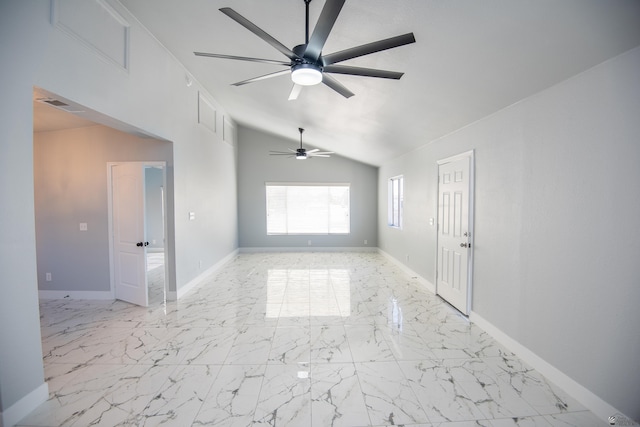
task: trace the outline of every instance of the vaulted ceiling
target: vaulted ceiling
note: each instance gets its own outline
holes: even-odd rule
[[[287,61],[282,54],[217,9],[229,6],[289,48],[304,43],[304,0],[121,0],[122,4],[161,42],[240,124],[263,130],[296,141],[299,127],[305,128],[305,143],[374,165],[412,150],[491,114],[640,44],[640,0],[347,0],[324,47],[323,54],[410,32],[415,33],[416,43],[350,60],[342,64],[405,72],[401,80],[333,75],[356,95],[347,100],[324,85],[306,87],[295,102],[287,99],[293,83],[287,75],[242,86],[231,86],[236,82],[283,69],[278,65],[198,57],[192,53],[198,51]],[[314,0],[309,4],[312,30],[324,5],[325,0]]]

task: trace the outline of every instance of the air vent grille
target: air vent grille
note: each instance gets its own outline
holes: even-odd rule
[[[76,107],[75,107],[57,99],[53,98],[37,98],[36,101],[53,106],[54,107],[68,112],[75,113],[80,113],[85,111],[81,109]]]

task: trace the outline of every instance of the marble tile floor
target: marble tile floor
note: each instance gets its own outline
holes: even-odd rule
[[[311,426],[384,426],[388,425],[456,427],[479,426],[602,426],[606,424],[459,314],[378,253],[242,253],[179,301],[167,302],[160,298],[145,308],[118,301],[41,300],[41,322],[44,368],[50,392],[50,399],[22,420],[18,426]]]

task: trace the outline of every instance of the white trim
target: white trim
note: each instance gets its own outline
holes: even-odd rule
[[[45,290],[39,290],[38,293],[39,299],[63,299],[86,300],[114,300],[114,294],[110,291],[67,291]]]
[[[323,247],[311,246],[311,247],[306,246],[304,247],[245,247],[239,248],[240,253],[266,253],[289,252],[375,252],[379,249],[373,247]]]
[[[520,343],[509,336],[477,313],[473,311],[470,314],[470,321],[474,323],[490,335],[497,341],[515,354],[521,359],[530,365],[537,371],[547,378],[566,392],[589,410],[602,419],[608,422],[608,416],[622,413],[599,397]]]
[[[48,384],[45,382],[16,402],[4,411],[0,412],[0,427],[11,427],[17,424],[17,423],[49,398],[49,393]]]
[[[474,156],[474,150],[470,150],[465,152],[442,159],[441,159],[436,162],[438,166],[439,165],[449,163],[469,157],[473,158]]]
[[[239,249],[236,249],[223,258],[215,264],[178,289],[177,292],[167,292],[167,300],[173,301],[178,300],[184,296],[192,290],[202,284],[205,278],[222,268],[223,266],[237,256]]]
[[[415,278],[429,291],[435,294],[435,287],[433,283],[426,279],[421,276],[404,264],[389,254],[382,250],[383,249],[378,248],[377,251],[386,258],[393,263],[402,270],[408,275]]]

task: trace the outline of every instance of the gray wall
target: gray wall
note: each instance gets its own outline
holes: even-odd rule
[[[284,140],[276,136],[241,126],[238,133],[239,147],[238,151],[239,161],[238,177],[239,193],[239,237],[240,247],[308,247],[308,240],[312,240],[312,247],[377,247],[377,168],[335,155],[328,158],[315,158],[302,161],[282,156],[270,156],[269,151],[284,151],[299,145],[299,140]],[[306,236],[267,236],[266,231],[266,205],[265,182],[297,182],[350,183],[351,231],[350,235]],[[297,129],[292,129],[292,133],[297,134]]]
[[[386,211],[387,178],[401,173],[405,176],[405,229],[391,229],[380,220],[379,247],[402,262],[409,253],[409,267],[434,283],[436,228],[428,225],[428,219],[437,215],[437,160],[474,148],[476,156],[475,260],[472,311],[628,416],[640,420],[640,366],[639,361],[640,289],[640,166],[640,48],[636,48],[521,102],[382,166],[379,172],[379,215],[382,220]]]
[[[38,307],[34,193],[33,116],[33,87],[39,87],[121,122],[143,130],[173,143],[174,189],[175,269],[177,290],[186,285],[237,248],[237,215],[236,154],[234,141],[224,142],[222,137],[223,123],[226,113],[196,81],[187,87],[185,69],[117,2],[106,0],[128,22],[129,36],[127,70],[104,58],[103,52],[71,36],[51,23],[51,2],[47,0],[3,0],[0,4],[0,55],[11,60],[3,61],[1,87],[4,101],[0,105],[0,284],[0,407],[2,418],[40,402],[32,394],[44,387]],[[217,134],[198,124],[198,91],[205,94],[217,110]],[[110,19],[111,13],[97,13],[92,16],[71,17],[83,22],[82,29],[105,28],[99,20]],[[124,39],[115,37],[109,46],[114,47]],[[99,8],[101,4],[92,2],[87,9]],[[194,221],[189,221],[189,212],[197,213]]]
[[[95,126],[76,129],[34,133],[34,172],[36,232],[39,290],[80,291],[110,291],[107,162],[128,161],[165,161],[170,178],[173,170],[172,143],[140,138],[103,126]],[[173,179],[168,179],[168,199],[173,200]],[[80,222],[87,223],[89,229],[85,232],[78,231]],[[169,289],[175,290],[175,277],[169,277]],[[53,281],[45,282],[45,272],[51,272]],[[170,210],[168,221],[173,223],[173,210]]]

